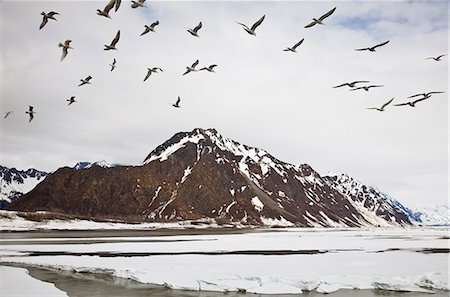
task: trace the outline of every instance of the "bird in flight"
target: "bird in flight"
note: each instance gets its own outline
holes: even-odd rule
[[[114,57],[113,62],[113,63],[108,66],[111,66],[111,71],[112,71],[117,67],[116,64],[116,60]]]
[[[265,15],[263,15],[258,21],[253,24],[251,28],[250,28],[246,25],[242,23],[236,22],[240,25],[241,25],[246,32],[251,35],[256,36],[256,32],[255,31],[258,26],[264,21],[265,17]]]
[[[296,52],[296,48],[302,44],[304,40],[304,39],[303,37],[300,41],[293,46],[292,47],[288,47],[285,49],[283,50],[285,51]]]
[[[75,96],[71,96],[70,98],[65,101],[68,101],[69,102],[68,106],[69,106],[73,103],[78,102],[74,99],[77,98]]]
[[[415,103],[416,105],[417,103],[427,99],[430,97],[423,97],[425,98],[421,98],[413,101],[397,104],[394,104],[394,106],[408,106],[415,107]]]
[[[144,79],[144,82],[150,77],[152,73],[158,73],[158,70],[162,72],[164,71],[160,68],[158,67],[154,67],[152,68],[148,68],[147,67],[148,71]]]
[[[209,72],[215,72],[214,69],[214,68],[218,66],[215,64],[213,64],[207,67],[204,67],[198,70],[200,71],[205,70]]]
[[[6,119],[9,115],[13,113],[13,111],[7,111],[5,114],[4,119]]]
[[[90,80],[93,78],[90,76],[89,76],[84,79],[80,79],[81,83],[77,86],[81,86],[87,84],[91,84]]]
[[[33,111],[34,107],[29,105],[29,110],[24,113],[29,114],[29,123],[33,120],[34,116],[35,113],[37,113]]]
[[[175,103],[171,105],[176,108],[180,108],[180,105],[179,104],[181,100],[181,99],[179,95]]]
[[[352,91],[363,89],[366,91],[369,91],[370,88],[381,87],[383,87],[383,85],[368,85],[370,86],[365,86],[357,87],[349,90]]]
[[[394,99],[394,97],[388,101],[381,106],[381,108],[374,107],[368,108],[366,109],[372,110],[376,110],[381,112],[385,110],[383,109],[390,104]]]
[[[347,82],[339,85],[333,86],[333,88],[337,88],[345,86],[350,86],[348,87],[355,88],[356,86],[356,84],[361,83],[368,83],[371,81],[354,81],[352,82]]]
[[[68,52],[68,49],[72,49],[74,48],[70,46],[71,40],[67,40],[63,43],[60,42],[58,45],[60,47],[62,47],[62,55],[60,61],[65,60],[63,59],[67,56]]]
[[[133,0],[131,5],[132,8],[145,7],[144,3],[145,1],[146,0],[141,0],[135,1]]]
[[[102,16],[109,18],[111,18],[110,14],[109,16],[109,12],[114,6],[115,8],[116,13],[121,3],[121,0],[110,0],[104,8],[103,10],[97,9],[97,15]]]
[[[197,72],[198,70],[194,68],[198,65],[199,61],[198,58],[191,66],[187,66],[186,69],[187,69],[185,73],[182,75],[185,75],[189,73],[190,72]]]
[[[325,25],[323,23],[324,20],[332,14],[333,14],[336,9],[336,7],[335,7],[320,17],[319,19],[313,18],[313,21],[304,27],[304,28],[308,28],[312,27],[317,24]]]
[[[444,91],[432,91],[434,92],[422,93],[417,94],[407,97],[408,98],[413,98],[421,96],[425,99],[426,99],[430,98],[432,94],[436,94],[445,93]]]
[[[118,42],[120,38],[120,30],[118,30],[118,33],[117,31],[116,35],[113,40],[112,40],[110,45],[103,45],[105,46],[104,50],[117,50],[116,45]]]
[[[443,55],[440,55],[436,57],[429,57],[425,59],[432,59],[436,61],[441,61],[442,56],[443,57],[447,55],[445,54],[441,54]]]
[[[374,46],[373,47],[369,47],[365,48],[355,49],[355,51],[364,51],[366,50],[371,52],[375,52],[377,47],[380,47],[385,45],[391,41],[389,40],[387,41],[382,43]]]
[[[41,24],[39,28],[40,29],[42,29],[47,23],[49,19],[51,19],[57,21],[54,16],[59,14],[59,13],[52,11],[48,12],[50,13],[41,12],[41,14],[43,17],[42,23]]]
[[[157,21],[153,23],[149,26],[148,25],[144,25],[145,27],[145,31],[139,36],[141,36],[150,32],[151,30],[151,32],[155,32],[155,26],[159,25],[159,21]]]
[[[194,28],[193,29],[189,28],[186,29],[188,29],[187,32],[188,32],[192,35],[196,37],[199,37],[198,32],[202,26],[202,22],[200,21],[198,25]]]

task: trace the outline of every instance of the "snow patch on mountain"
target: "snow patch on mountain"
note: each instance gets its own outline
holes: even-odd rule
[[[450,225],[450,209],[449,205],[436,205],[432,206],[429,206],[413,209],[414,212],[413,217],[418,223],[422,225],[433,226],[446,226]]]
[[[13,201],[20,197],[22,195],[30,191],[39,183],[44,180],[49,173],[37,170],[33,168],[23,171],[15,168],[11,168],[0,166],[0,208],[4,208]]]
[[[94,166],[98,166],[104,168],[109,168],[119,166],[121,165],[116,164],[112,164],[103,160],[99,161],[93,162],[79,162],[73,167],[77,170],[82,169],[86,169],[90,168]]]

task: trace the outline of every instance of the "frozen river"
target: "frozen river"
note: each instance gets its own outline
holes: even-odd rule
[[[120,231],[109,231],[7,232],[1,233],[2,292],[9,292],[9,296],[18,296],[14,284],[40,280],[51,286],[41,290],[62,294],[51,296],[125,296],[117,292],[127,292],[127,296],[143,296],[150,291],[153,296],[223,296],[223,292],[230,292],[227,296],[243,296],[242,292],[262,294],[303,294],[303,296],[315,296],[334,292],[331,296],[375,296],[382,292],[414,292],[404,296],[421,296],[429,292],[448,297],[449,233],[449,228],[427,229],[284,229],[254,230],[250,232],[236,230]],[[93,295],[94,288],[100,293]],[[17,267],[8,267],[14,263]]]

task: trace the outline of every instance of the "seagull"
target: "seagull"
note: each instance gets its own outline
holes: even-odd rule
[[[155,32],[154,27],[155,29],[155,26],[159,25],[159,21],[157,21],[153,23],[149,26],[147,25],[143,25],[145,26],[145,30],[140,36],[144,35],[145,34],[146,34],[151,31],[151,32]]]
[[[351,82],[347,82],[333,87],[334,88],[340,88],[338,87],[348,86],[352,88],[355,88],[357,83],[367,83],[370,81],[355,81]]]
[[[147,68],[148,70],[147,74],[144,79],[144,82],[149,78],[152,73],[158,73],[158,70],[162,72],[164,71],[160,68],[158,67],[154,67],[152,68]]]
[[[200,71],[205,70],[209,72],[215,72],[213,68],[218,66],[215,64],[213,64],[208,67],[204,67],[198,70]]]
[[[41,12],[41,14],[43,17],[42,23],[41,24],[39,28],[40,29],[42,29],[47,23],[49,18],[50,19],[57,21],[54,16],[57,15],[59,15],[59,13],[52,11],[48,12],[50,13]]]
[[[73,47],[70,47],[71,40],[67,40],[63,43],[60,42],[58,45],[60,47],[62,47],[62,55],[60,61],[65,60],[63,59],[67,56],[68,52],[68,49],[73,49]]]
[[[296,52],[296,48],[302,44],[304,40],[304,38],[301,39],[301,40],[292,47],[288,47],[282,51],[287,51]]]
[[[370,108],[368,108],[366,109],[372,110],[376,110],[381,112],[384,111],[384,108],[391,103],[394,99],[394,97],[388,101],[381,106],[381,108],[374,107]]]
[[[194,68],[198,65],[199,61],[198,58],[191,66],[187,66],[186,69],[187,69],[185,73],[182,75],[185,75],[189,73],[190,72],[195,72],[199,71]]]
[[[145,1],[146,0],[141,0],[135,1],[133,0],[131,5],[132,8],[145,7],[144,3]]]
[[[323,23],[324,20],[332,14],[333,14],[336,9],[336,7],[335,7],[320,17],[319,19],[313,18],[313,22],[312,22],[304,27],[305,28],[309,28],[317,24],[325,25]]]
[[[113,63],[108,66],[111,66],[111,71],[112,71],[117,67],[116,64],[116,60],[114,57],[113,62]]]
[[[443,57],[447,55],[445,54],[441,54],[443,55],[440,55],[436,57],[429,57],[425,59],[432,59],[436,61],[441,61],[442,56]]]
[[[179,104],[181,100],[180,96],[178,96],[177,101],[173,104],[171,105],[176,108],[180,108],[180,105]]]
[[[30,106],[29,104],[29,110],[24,113],[29,114],[29,123],[33,120],[34,116],[33,106]]]
[[[198,32],[202,26],[202,22],[200,21],[198,25],[194,28],[193,29],[189,28],[186,29],[188,29],[187,32],[188,32],[192,35],[196,37],[199,37]]]
[[[435,92],[421,93],[417,94],[407,97],[408,98],[414,98],[420,96],[421,96],[425,99],[426,99],[430,98],[432,94],[446,93],[443,91],[433,91]]]
[[[357,51],[363,51],[367,50],[371,52],[375,52],[377,47],[380,47],[386,45],[390,40],[387,41],[382,43],[374,46],[373,47],[369,47],[365,48],[355,49]]]
[[[73,103],[78,102],[75,100],[75,96],[71,96],[70,98],[65,101],[68,101],[69,102],[68,106],[69,106]]]
[[[116,45],[119,40],[120,36],[120,30],[118,30],[118,33],[117,31],[116,35],[109,46],[107,45],[103,45],[105,46],[104,50],[117,50]]]
[[[408,105],[412,107],[415,107],[415,104],[424,100],[428,99],[430,97],[426,97],[422,98],[415,100],[411,102],[407,102],[398,104],[394,104],[394,106],[404,106]]]
[[[368,85],[370,86],[365,86],[357,87],[349,90],[352,91],[358,90],[360,89],[364,89],[365,91],[369,91],[370,88],[379,87],[383,87],[383,85]]]
[[[77,86],[81,86],[87,84],[91,84],[90,80],[93,78],[90,76],[89,76],[84,79],[80,79],[81,82],[82,83]]]
[[[115,6],[116,13],[121,3],[121,0],[110,0],[106,6],[104,7],[103,11],[99,9],[97,9],[97,15],[102,16],[109,18],[111,18],[109,14],[109,11]]]
[[[4,119],[6,119],[9,115],[13,113],[13,111],[7,111],[5,114]]]
[[[236,22],[240,25],[244,27],[242,28],[248,33],[251,35],[257,36],[256,35],[255,31],[258,26],[262,23],[265,17],[265,15],[263,15],[258,21],[253,24],[251,28],[248,28],[248,26],[242,23]]]

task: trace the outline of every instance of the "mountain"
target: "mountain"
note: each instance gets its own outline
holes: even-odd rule
[[[109,168],[113,167],[120,166],[119,164],[113,164],[109,163],[104,160],[101,161],[91,162],[82,161],[84,162],[78,162],[74,167],[74,169],[78,170],[81,169],[87,169],[92,167],[93,166],[97,166],[105,168]]]
[[[10,168],[0,165],[0,209],[6,208],[10,203],[18,198],[32,189],[46,177],[49,173],[41,171],[31,168],[25,171],[19,170],[15,168]]]
[[[358,209],[368,217],[375,219],[380,218],[383,220],[378,223],[383,225],[387,222],[396,222],[399,224],[410,224],[414,219],[413,212],[398,201],[386,194],[373,187],[365,185],[347,174],[341,174],[339,175],[335,175],[325,176],[324,178],[330,186],[343,195],[346,196],[354,202],[356,208]]]
[[[414,209],[413,217],[418,223],[422,225],[435,226],[444,226],[442,225],[450,226],[450,207],[447,205],[434,205],[432,206],[423,207]]]
[[[348,226],[399,225],[412,224],[405,212],[393,202],[384,204],[382,208],[372,211],[369,203],[360,203],[338,190],[328,177],[322,177],[307,164],[296,166],[280,161],[264,150],[244,145],[222,136],[214,129],[195,129],[190,132],[182,132],[178,133],[149,153],[141,166],[121,166],[109,167],[93,166],[80,170],[66,167],[58,169],[34,189],[11,205],[11,209],[26,211],[44,210],[98,219],[119,219],[134,221],[213,220],[218,223],[234,223],[260,225],[305,226]]]

